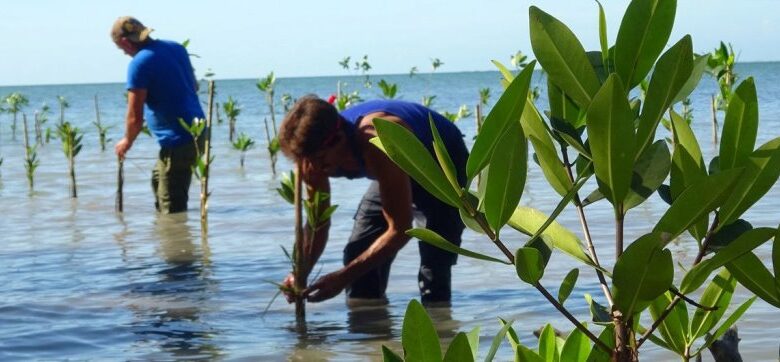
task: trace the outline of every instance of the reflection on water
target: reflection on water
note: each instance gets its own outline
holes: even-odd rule
[[[187,213],[170,215],[158,215],[154,227],[155,239],[159,240],[158,255],[165,263],[151,266],[159,270],[138,270],[143,273],[156,276],[146,281],[128,284],[129,290],[125,295],[128,301],[127,306],[133,313],[134,317],[130,325],[132,331],[137,337],[134,347],[147,353],[149,358],[160,359],[159,353],[148,353],[149,345],[156,345],[165,356],[190,359],[214,359],[220,355],[220,348],[211,341],[219,331],[201,318],[202,309],[209,305],[211,296],[215,294],[218,284],[211,276],[209,265],[204,253],[195,246],[191,229],[187,222]]]

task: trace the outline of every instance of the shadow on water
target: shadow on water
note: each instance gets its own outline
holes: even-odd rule
[[[221,356],[222,352],[213,339],[220,332],[209,324],[202,314],[209,312],[209,301],[219,285],[211,276],[211,267],[207,258],[208,252],[198,248],[193,242],[193,234],[187,222],[187,213],[173,215],[161,215],[157,217],[154,227],[154,238],[159,239],[158,256],[162,259],[162,263],[152,262],[145,268],[137,271],[143,274],[138,282],[131,283],[125,297],[130,301],[127,305],[133,314],[133,320],[129,326],[136,339],[134,347],[141,351],[149,351],[151,346],[157,346],[159,350],[143,357],[152,359],[178,358],[211,360]],[[204,239],[200,245],[206,245]]]

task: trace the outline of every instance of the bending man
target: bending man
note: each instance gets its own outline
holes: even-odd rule
[[[426,228],[433,230],[454,244],[459,245],[464,227],[456,209],[435,198],[414,181],[369,141],[376,133],[372,120],[379,118],[400,124],[413,132],[432,153],[432,136],[429,123],[429,115],[433,119],[456,166],[460,183],[465,183],[465,168],[467,153],[462,134],[454,124],[439,114],[421,105],[402,101],[381,100],[365,102],[339,113],[331,104],[315,97],[307,96],[298,101],[283,121],[280,130],[280,146],[286,156],[302,163],[302,175],[308,186],[310,195],[315,191],[330,193],[329,177],[366,178],[373,180],[357,208],[353,231],[344,250],[344,267],[317,279],[304,293],[309,301],[316,302],[332,298],[346,288],[348,303],[361,299],[371,299],[386,303],[386,290],[392,261],[397,253],[410,239],[405,233],[411,226],[415,208],[425,217]],[[451,268],[458,256],[422,242],[418,242],[420,259],[418,278],[422,301],[426,303],[449,304],[451,297]],[[309,256],[309,271],[321,255],[328,238],[329,224],[319,230],[314,237],[313,255]],[[284,283],[292,285],[292,277],[288,276]]]

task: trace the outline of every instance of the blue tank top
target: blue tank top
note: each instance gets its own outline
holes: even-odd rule
[[[415,103],[397,100],[372,100],[354,106],[341,112],[341,115],[346,122],[345,132],[352,143],[352,147],[356,157],[361,166],[361,177],[367,176],[363,161],[363,157],[354,135],[356,127],[362,118],[368,114],[380,112],[395,116],[403,120],[411,129],[414,134],[433,155],[433,136],[430,128],[429,115],[433,118],[434,123],[445,145],[448,149],[457,142],[461,142],[463,135],[455,124],[440,114],[424,106]]]

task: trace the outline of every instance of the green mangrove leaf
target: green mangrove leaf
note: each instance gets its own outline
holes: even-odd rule
[[[419,301],[412,299],[409,303],[407,307],[403,322],[402,331],[402,344],[404,351],[406,360],[413,361],[440,362],[442,360],[439,337],[433,324],[425,309]]]
[[[479,348],[479,339],[480,327],[476,325],[467,335],[469,344],[472,352],[473,358],[475,361],[477,358],[477,356]]]
[[[615,63],[615,69],[624,83],[624,88],[631,89],[638,84],[645,78],[666,45],[672,30],[676,11],[676,0],[634,0],[630,2],[622,21],[616,39],[614,59]]]
[[[772,259],[773,267],[775,276],[776,286],[778,291],[778,295],[780,298],[780,226],[778,229],[778,234],[775,236],[773,244]]]
[[[573,290],[576,284],[579,274],[579,269],[574,268],[570,271],[565,277],[562,282],[558,292],[558,300],[561,305],[563,305]]]
[[[460,194],[462,191],[461,186],[458,181],[456,168],[436,127],[431,114],[429,112],[429,122],[433,138],[433,148],[439,164],[451,186]]]
[[[558,214],[554,214],[549,217],[541,211],[530,207],[522,206],[518,206],[509,220],[508,223],[511,227],[520,232],[531,236],[539,234],[546,244],[563,252],[588,265],[593,265],[592,261],[584,251],[584,247],[582,241],[572,232],[553,220]],[[542,230],[541,234],[538,233]]]
[[[402,357],[401,357],[384,345],[382,345],[382,348],[383,362],[402,362],[404,361]]]
[[[738,307],[730,317],[712,334],[707,337],[704,344],[699,349],[696,353],[699,353],[709,346],[715,341],[722,337],[728,330],[733,325],[736,323],[752,304],[756,298],[754,295]]]
[[[641,237],[629,245],[623,254],[618,258],[613,271],[613,289],[615,306],[625,317],[641,311],[648,304],[669,289],[672,284],[674,271],[671,253],[668,249],[662,249],[664,244],[660,233],[654,232]]]
[[[672,101],[672,105],[680,102],[688,98],[693,91],[698,85],[704,72],[707,68],[707,63],[710,57],[709,53],[701,56],[696,56],[693,62],[693,69],[689,78]]]
[[[672,352],[676,351],[670,346],[661,338],[658,337],[653,334],[648,335],[648,339],[656,345]],[[637,328],[637,332],[642,334],[646,333],[647,329],[643,327],[641,325]]]
[[[527,347],[523,345],[519,345],[515,353],[515,362],[545,362],[545,360],[535,352]]]
[[[515,256],[515,265],[517,274],[522,281],[535,286],[543,276],[546,263],[539,250],[532,247],[522,247],[517,250]]]
[[[438,164],[434,161],[429,152],[417,138],[416,136],[403,126],[377,117],[373,122],[378,135],[378,139],[381,143],[380,148],[405,172],[426,190],[440,200],[454,207],[459,207],[460,203],[457,192],[449,183]],[[371,140],[373,144],[377,145],[377,137]]]
[[[519,122],[511,122],[497,143],[491,161],[491,165],[489,169],[484,203],[485,207],[485,215],[491,228],[497,232],[503,227],[512,215],[519,202],[523,192],[527,174],[528,162],[527,141]]]
[[[553,189],[561,195],[565,195],[571,189],[572,184],[563,162],[559,159],[555,144],[550,136],[546,127],[538,111],[531,100],[527,98],[527,102],[521,118],[521,124],[525,134],[531,142],[538,158],[540,166],[546,179]]]
[[[745,170],[743,175],[737,183],[729,196],[719,210],[719,215],[721,222],[719,228],[728,224],[737,219],[768,192],[777,181],[780,176],[780,136],[768,142],[752,153],[745,163]]]
[[[742,285],[764,301],[776,307],[780,308],[780,291],[775,282],[775,278],[769,271],[759,258],[754,253],[750,252],[727,264],[726,267],[737,280]]]
[[[507,84],[512,84],[510,83],[514,80],[515,76],[505,65],[500,62],[495,60],[491,60],[491,61],[496,67],[502,75],[504,78],[503,80],[507,82]]]
[[[607,325],[598,336],[598,339],[611,349],[614,349],[615,345],[614,326],[612,325]],[[608,362],[611,360],[611,356],[606,352],[600,348],[594,347],[590,352],[587,358],[586,362]]]
[[[729,306],[736,284],[736,279],[731,276],[727,269],[723,269],[712,281],[707,287],[701,297],[699,304],[708,307],[716,307],[716,310],[709,310],[697,309],[694,314],[691,324],[691,339],[694,340],[699,338],[710,332],[720,320]]]
[[[612,323],[612,319],[609,310],[604,306],[594,300],[590,294],[586,293],[584,297],[589,307],[591,318],[594,323],[604,325],[608,325]]]
[[[550,118],[554,118],[565,121],[573,129],[579,128],[584,125],[584,118],[579,117],[580,109],[572,99],[564,93],[562,89],[556,85],[548,78],[547,82],[550,111]]]
[[[674,98],[680,91],[690,77],[693,69],[693,57],[691,36],[686,35],[666,52],[658,61],[650,81],[644,106],[641,113],[637,133],[637,143],[639,152],[653,142],[658,124],[666,111],[673,103]]]
[[[724,121],[719,154],[719,166],[721,171],[743,166],[753,151],[757,135],[758,125],[758,104],[755,85],[753,78],[749,77],[739,85],[731,97]]]
[[[700,149],[698,142],[694,134],[687,121],[674,111],[670,110],[671,123],[675,141],[674,146],[674,152],[672,162],[672,168],[670,174],[670,187],[671,195],[673,199],[677,198],[686,188],[694,184],[707,175]],[[707,231],[709,224],[709,220],[708,216],[703,216],[698,220],[688,229],[695,240],[699,241],[703,239]]]
[[[591,348],[597,348],[591,346],[591,342],[588,336],[583,333],[579,329],[575,328],[567,337],[561,352],[561,356],[567,361],[585,362],[590,354]]]
[[[663,232],[668,234],[664,236],[665,244],[669,242],[720,205],[728,194],[737,179],[742,173],[742,169],[732,169],[717,174],[704,177],[699,181],[688,187],[672,204],[653,229],[654,232]]]
[[[710,237],[710,240],[707,246],[708,251],[715,251],[715,253],[731,243],[744,233],[754,228],[750,223],[742,219],[739,219],[721,228]]]
[[[510,326],[507,331],[506,337],[515,352],[516,352],[518,347],[520,344],[519,338],[516,333],[514,329]],[[511,324],[513,321],[508,322],[501,318],[499,318],[499,323],[500,323],[502,327],[508,324]]]
[[[689,340],[688,335],[688,314],[684,303],[677,303],[667,317],[662,321],[657,330],[663,339],[665,347],[679,355],[684,355],[685,347]],[[649,307],[652,318],[655,322],[663,312],[670,304],[673,299],[672,295],[668,291],[654,300]]]
[[[598,188],[597,188],[588,195],[582,202],[582,206],[585,207],[601,200],[605,199],[605,197]]]
[[[567,145],[575,149],[580,155],[589,160],[592,159],[591,153],[588,145],[581,140],[580,130],[584,129],[585,116],[579,117],[577,123],[583,123],[583,126],[580,126],[579,130],[575,128],[566,121],[555,117],[550,117],[551,126],[555,133],[555,135]]]
[[[728,245],[716,253],[713,257],[702,262],[690,269],[681,282],[680,290],[684,294],[694,291],[700,287],[713,271],[736,259],[748,253],[770,239],[775,236],[776,229],[770,228],[755,228],[744,233]]]
[[[626,98],[626,93],[622,86],[618,77],[613,73],[595,96],[587,112],[587,128],[590,146],[592,153],[595,172],[600,189],[609,201],[616,207],[623,203],[630,187],[635,153],[635,138],[632,112]]]
[[[444,356],[443,362],[473,362],[475,359],[467,335],[460,331],[451,342]]]
[[[554,329],[551,324],[547,324],[543,329],[539,337],[539,354],[541,358],[545,361],[551,362],[555,362],[559,361],[560,357],[559,351],[556,346],[556,337]]]
[[[607,38],[607,31],[606,16],[602,4],[597,0],[597,2],[599,9],[599,39],[601,51],[602,59],[602,64],[606,67],[607,73],[611,73],[608,68],[609,62],[609,46]]]
[[[664,140],[659,140],[647,148],[638,159],[634,166],[634,171],[632,175],[631,187],[624,203],[624,208],[626,211],[639,205],[643,202],[658,189],[669,174],[671,166],[671,156]]]
[[[423,241],[446,251],[481,260],[500,263],[510,265],[509,262],[481,254],[461,248],[451,243],[439,235],[435,232],[431,230],[420,228],[414,228],[406,231],[406,234],[412,237],[417,238]]]
[[[491,346],[485,358],[485,361],[492,361],[495,356],[500,345],[508,331],[511,327],[511,322],[503,325],[503,326],[492,340]]]
[[[470,181],[487,165],[493,154],[493,150],[509,124],[519,121],[525,107],[528,90],[535,65],[535,61],[525,67],[504,92],[486,117],[473,146],[466,165],[467,177]]]
[[[530,36],[532,48],[537,59],[547,73],[552,82],[558,86],[577,104],[582,108],[587,108],[599,88],[600,83],[581,43],[567,26],[555,18],[536,7],[532,5],[529,9]]]

